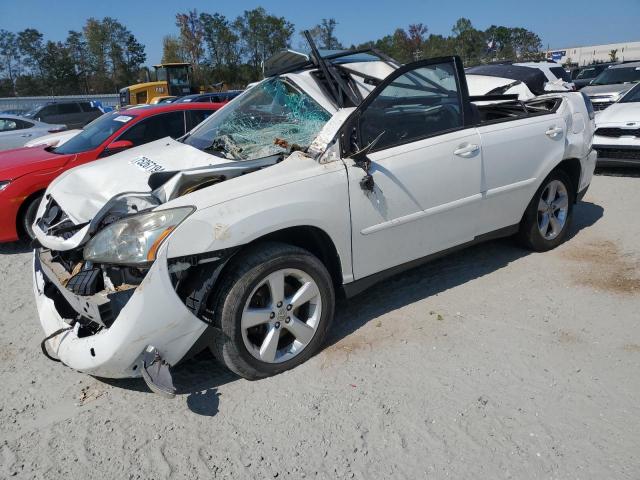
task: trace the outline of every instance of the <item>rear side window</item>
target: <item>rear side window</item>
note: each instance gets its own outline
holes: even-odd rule
[[[82,111],[77,103],[61,103],[63,104],[58,104],[58,110],[59,114],[70,114],[79,113]]]
[[[15,121],[17,125],[17,129],[26,129],[30,128],[34,126],[34,124],[28,121],[24,120],[18,120],[16,119]]]
[[[572,82],[570,74],[560,67],[551,67],[550,70],[556,77],[561,79],[566,82]]]
[[[178,138],[185,134],[184,113],[180,111],[160,114],[142,120],[120,136],[119,140],[129,140],[136,146],[167,137]]]
[[[361,148],[365,147],[378,138],[374,151],[412,142],[431,136],[458,128],[463,127],[463,118],[454,65],[450,63],[443,63],[416,68],[400,76],[387,85],[363,112],[360,120]]]
[[[188,119],[187,128],[188,132],[215,112],[212,110],[191,110],[187,112],[187,121]]]
[[[17,121],[13,119],[0,118],[0,132],[4,132],[16,130],[18,129]]]

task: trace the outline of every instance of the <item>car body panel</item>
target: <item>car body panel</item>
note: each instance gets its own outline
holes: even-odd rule
[[[599,152],[598,165],[619,166],[640,166],[640,102],[631,102],[629,103],[616,103],[597,115],[596,120],[596,130],[593,141],[594,148]],[[606,135],[607,130],[615,133]]]

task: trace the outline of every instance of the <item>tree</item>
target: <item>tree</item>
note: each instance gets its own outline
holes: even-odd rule
[[[204,31],[203,26],[198,15],[197,10],[194,9],[186,13],[180,13],[176,14],[176,25],[179,29],[180,37],[180,41],[188,60],[193,66],[194,70],[198,70],[204,51],[203,47]]]
[[[612,49],[609,53],[610,61],[613,62],[618,62],[617,51],[619,50],[615,49]]]
[[[278,17],[268,14],[261,6],[255,9],[246,11],[234,21],[233,26],[241,40],[240,49],[245,60],[253,67],[254,77],[258,77],[261,71],[261,66],[266,59],[280,50],[288,47],[295,27],[283,17]]]
[[[483,54],[484,44],[484,35],[474,28],[470,20],[465,18],[461,18],[457,20],[452,29],[455,36],[456,53],[460,56],[465,64],[471,64],[478,63]]]
[[[186,55],[182,47],[180,40],[174,36],[168,35],[163,37],[163,52],[162,56],[161,63],[177,63],[186,61]]]
[[[200,21],[203,27],[203,33],[204,41],[207,47],[208,59],[209,65],[215,69],[236,65],[239,61],[239,38],[233,30],[232,26],[228,19],[223,15],[216,13],[212,15],[207,13],[202,13],[200,16]]]
[[[89,93],[89,81],[90,71],[87,47],[87,43],[82,33],[74,30],[69,30],[65,45],[73,61],[75,72],[81,86],[81,90],[85,93]]]
[[[330,50],[343,48],[341,44],[335,36],[335,29],[337,25],[337,21],[333,18],[326,19],[322,18],[321,23],[309,30],[309,31],[314,41],[319,48],[329,49]]]
[[[425,38],[424,38],[428,30],[426,26],[421,23],[409,25],[407,36],[408,46],[410,50],[412,58],[416,61],[420,59],[422,55],[422,49]]]
[[[18,67],[19,56],[16,47],[16,35],[13,33],[3,29],[0,29],[0,66],[9,81],[4,84],[3,90],[7,90],[10,85],[10,89],[15,96],[16,91],[15,87],[16,75],[16,71]]]
[[[43,42],[43,36],[37,29],[28,28],[18,33],[16,40],[18,50],[21,56],[22,64],[30,68],[32,73],[36,72],[42,77],[44,74],[42,66],[42,62],[45,52],[45,48]]]

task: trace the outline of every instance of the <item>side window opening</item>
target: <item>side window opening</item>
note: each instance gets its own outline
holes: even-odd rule
[[[388,84],[362,113],[360,120],[361,148],[379,138],[373,151],[379,150],[416,141],[462,127],[463,123],[462,105],[456,79],[455,67],[453,63],[445,63],[418,67],[403,74]]]
[[[0,132],[12,131],[17,129],[17,124],[16,120],[10,119],[0,119]]]
[[[69,114],[80,113],[81,111],[80,107],[77,103],[73,102],[75,103],[62,103],[58,105],[58,110],[59,114]]]
[[[172,112],[170,113],[160,114],[143,120],[133,126],[122,135],[120,136],[119,140],[129,140],[136,146],[167,137],[178,138],[185,134],[184,116],[183,112]]]

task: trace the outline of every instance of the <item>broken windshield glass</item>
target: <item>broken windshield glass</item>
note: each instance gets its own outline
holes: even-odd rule
[[[271,155],[306,149],[311,143],[331,116],[310,97],[282,78],[272,78],[255,86],[235,101],[226,106],[195,129],[184,141],[191,146],[235,160],[248,160],[262,158]]]

